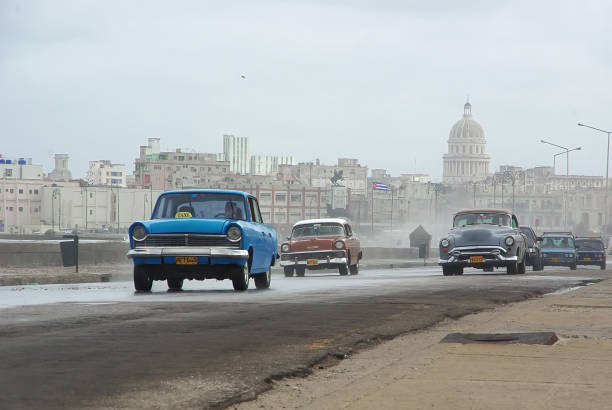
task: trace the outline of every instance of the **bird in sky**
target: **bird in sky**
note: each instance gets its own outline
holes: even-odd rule
[[[244,79],[247,77],[245,75],[241,75],[241,78]]]

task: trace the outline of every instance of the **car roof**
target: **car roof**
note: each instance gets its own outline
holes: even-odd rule
[[[254,196],[251,194],[246,192],[233,190],[209,189],[188,189],[184,190],[176,190],[166,191],[162,193],[162,195],[167,194],[186,194],[203,193],[226,194],[235,194],[245,196]]]
[[[576,240],[598,240],[603,241],[603,238],[598,236],[578,236],[580,237],[575,237]]]
[[[458,214],[463,214],[468,213],[472,214],[481,213],[502,213],[510,215],[513,213],[509,210],[503,209],[468,209],[466,210],[462,210],[455,213]]]
[[[344,219],[338,218],[321,218],[317,219],[312,219],[299,221],[292,226],[295,227],[301,225],[310,224],[331,223],[333,223],[344,224],[348,222]]]
[[[545,232],[544,231],[543,236],[569,236],[573,237],[574,235],[570,232]]]

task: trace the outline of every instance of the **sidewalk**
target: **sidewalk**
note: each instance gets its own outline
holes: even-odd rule
[[[453,321],[447,321],[431,329],[400,337],[342,361],[336,366],[317,371],[306,379],[296,378],[275,382],[273,389],[253,401],[235,407],[242,409],[301,408],[310,409],[517,409],[597,409],[612,408],[612,280],[608,280],[567,293],[547,295],[539,299],[508,305]],[[459,344],[438,342],[446,335],[453,332],[476,333],[530,332],[555,331],[560,340],[552,346],[539,345]]]

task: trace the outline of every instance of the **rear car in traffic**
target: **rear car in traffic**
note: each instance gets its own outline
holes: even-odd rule
[[[508,274],[524,274],[527,256],[527,241],[525,235],[520,231],[517,217],[508,210],[483,210],[466,210],[456,213],[453,218],[453,226],[449,232],[439,243],[440,258],[439,263],[442,267],[444,276],[463,274],[464,267],[472,267],[490,271],[495,267],[505,267]]]
[[[606,256],[605,251],[606,247],[602,237],[592,236],[587,237],[576,237],[574,242],[577,254],[577,265],[592,265],[599,266],[601,270],[605,270],[606,266]]]
[[[338,269],[340,275],[347,275],[349,272],[354,275],[358,274],[360,261],[362,257],[362,253],[359,239],[353,231],[349,223],[345,219],[324,218],[297,222],[292,229],[291,235],[281,246],[281,265],[284,269],[285,276],[290,277],[294,275],[304,276],[306,270],[331,269]]]
[[[184,279],[196,280],[213,279],[231,279],[235,290],[246,291],[252,276],[258,289],[269,288],[271,279],[271,268],[277,261],[277,235],[274,228],[263,223],[256,197],[244,192],[219,190],[183,190],[166,192],[160,195],[154,208],[151,220],[134,222],[129,228],[130,250],[127,255],[134,262],[134,284],[137,291],[150,291],[154,280],[166,280],[170,289],[178,290],[182,288]]]
[[[543,269],[542,262],[541,247],[540,247],[542,239],[543,238],[538,236],[533,228],[529,226],[520,226],[520,229],[526,237],[527,241],[527,265],[532,267],[532,271],[539,271]]]
[[[542,259],[542,266],[564,266],[568,267],[572,270],[575,270],[577,265],[577,257],[574,239],[574,235],[570,232],[545,232],[542,236],[543,240],[541,245]]]

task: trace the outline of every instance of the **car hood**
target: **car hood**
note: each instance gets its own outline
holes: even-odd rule
[[[449,234],[449,238],[451,238],[455,247],[479,245],[494,246],[500,246],[508,235],[515,235],[515,230],[511,228],[494,225],[472,225],[453,229]]]
[[[334,244],[337,240],[344,239],[341,237],[327,237],[323,238],[301,238],[296,240],[292,240],[289,242],[290,246],[290,252],[299,252],[318,251],[335,249]]]
[[[227,226],[233,220],[222,218],[207,219],[189,218],[185,218],[183,219],[160,219],[145,221],[141,222],[150,234],[177,233],[191,233],[214,234],[223,234],[226,232]]]

